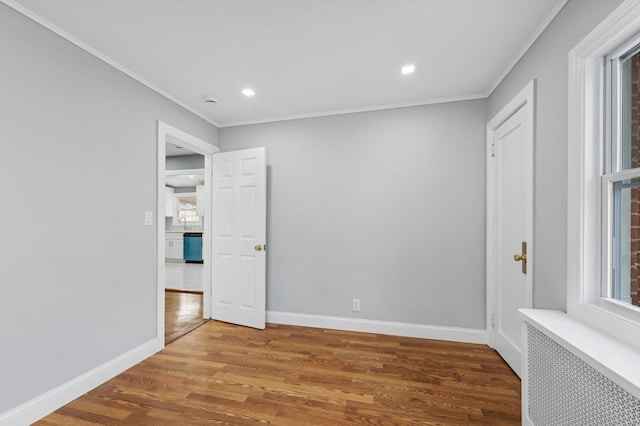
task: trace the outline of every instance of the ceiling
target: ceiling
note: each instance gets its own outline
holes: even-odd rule
[[[1,0],[110,63],[219,127],[250,123],[486,97],[512,67],[567,0],[127,0]],[[400,68],[408,63],[416,66],[413,74],[401,75]],[[242,94],[244,88],[252,88],[256,95],[248,98]],[[203,102],[206,95],[215,96],[217,104]]]
[[[182,171],[168,171],[165,178],[165,185],[176,188],[179,187],[193,187],[199,185],[204,185],[204,171],[191,171],[191,173],[179,174]]]
[[[167,142],[165,146],[165,156],[168,157],[180,156],[193,155],[197,155],[198,154],[186,148],[184,148],[178,144]]]

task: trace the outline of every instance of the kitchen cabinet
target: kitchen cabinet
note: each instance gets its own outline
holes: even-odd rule
[[[182,240],[167,240],[165,248],[166,249],[165,253],[165,257],[169,259],[183,259],[184,244]]]
[[[184,259],[184,250],[183,233],[167,233],[165,241],[165,259]]]
[[[165,187],[165,216],[168,217],[172,217],[174,216],[175,206],[174,188],[170,187]]]

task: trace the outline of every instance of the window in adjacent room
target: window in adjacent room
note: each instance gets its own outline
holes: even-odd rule
[[[200,218],[197,213],[197,198],[195,194],[188,193],[184,195],[180,194],[176,194],[177,203],[178,211],[178,222],[182,223],[185,221],[190,223],[193,222],[200,222]]]

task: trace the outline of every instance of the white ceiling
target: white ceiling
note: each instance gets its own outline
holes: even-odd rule
[[[515,63],[567,0],[67,0],[2,0],[140,80],[218,126],[225,126],[308,116],[486,97]],[[400,75],[401,65],[416,64],[414,75]],[[256,91],[256,96],[247,99],[240,91],[248,86]],[[202,102],[205,95],[214,95],[220,102],[214,105]]]
[[[196,154],[197,155],[196,153],[173,143],[167,142],[165,146],[165,156],[168,157],[179,156],[192,155]]]
[[[179,187],[191,187],[199,185],[204,185],[204,173],[205,172],[201,171],[197,173],[181,174],[173,174],[180,171],[173,171],[174,173],[170,172],[166,174],[165,181],[166,185],[176,188]]]

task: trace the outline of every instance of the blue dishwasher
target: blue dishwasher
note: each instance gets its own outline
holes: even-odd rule
[[[202,252],[202,233],[184,233],[183,238],[184,243],[183,247],[183,254],[185,262],[190,263],[203,263]]]

